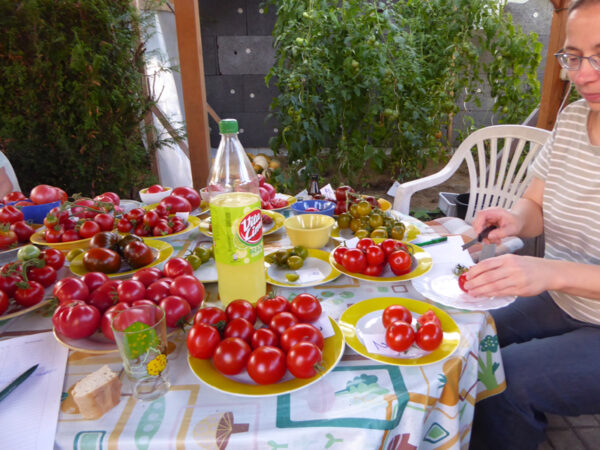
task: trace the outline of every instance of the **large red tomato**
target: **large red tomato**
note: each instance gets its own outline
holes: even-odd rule
[[[117,287],[117,294],[119,302],[124,302],[130,304],[134,301],[144,299],[146,292],[146,288],[144,284],[140,282],[132,279],[128,279],[121,282]]]
[[[154,282],[147,287],[145,297],[153,302],[158,303],[164,298],[170,295],[170,283],[166,282],[163,278],[159,280]]]
[[[165,264],[163,270],[165,276],[175,279],[177,277],[181,275],[193,275],[194,269],[188,261],[183,258],[176,257],[168,260]]]
[[[34,233],[34,229],[24,221],[18,221],[11,224],[10,229],[16,233],[19,242],[28,242],[30,238]]]
[[[301,322],[314,322],[321,316],[322,308],[318,299],[314,296],[308,293],[300,293],[291,301],[290,310]]]
[[[233,338],[226,338],[219,343],[213,355],[213,364],[220,372],[226,375],[235,375],[241,372],[245,367],[251,352],[251,349],[248,343],[241,339],[232,337]]]
[[[273,384],[280,380],[286,373],[286,357],[282,350],[276,347],[268,346],[261,346],[253,351],[249,358],[247,365],[247,370],[250,377],[258,384]]]
[[[251,338],[251,345],[253,349],[263,346],[273,346],[277,347],[279,344],[279,338],[277,334],[272,330],[268,328],[260,328],[255,330]]]
[[[360,273],[366,268],[367,264],[366,255],[360,250],[356,248],[347,250],[342,257],[342,264],[347,271],[355,273]]]
[[[100,325],[101,317],[100,313],[95,307],[84,302],[75,300],[67,302],[58,306],[53,315],[52,320],[54,327],[63,335],[71,339],[79,339],[91,336],[97,330]]]
[[[403,250],[396,250],[388,256],[388,262],[393,273],[397,276],[403,275],[408,273],[411,271],[412,261],[411,255],[407,252]]]
[[[290,372],[297,378],[311,378],[315,376],[320,368],[322,363],[322,352],[315,344],[308,342],[300,342],[291,348],[287,355],[287,365]]]
[[[307,323],[301,323],[294,325],[284,331],[280,338],[280,346],[286,353],[295,345],[300,342],[310,342],[316,345],[320,349],[322,350],[324,345],[324,341],[322,333],[315,327]]]
[[[23,285],[17,284],[17,288],[14,294],[14,298],[17,303],[22,306],[29,307],[37,304],[41,302],[44,296],[44,287],[39,283],[35,281],[29,280],[31,281],[24,282]]]
[[[88,303],[98,308],[99,311],[104,312],[116,303],[118,298],[117,288],[120,283],[118,280],[108,280],[95,289],[89,296],[86,301]]]
[[[166,208],[169,214],[173,214],[177,212],[191,212],[192,208],[190,202],[186,198],[176,195],[170,195],[161,200],[159,204]]]
[[[229,303],[226,308],[226,313],[229,321],[239,317],[248,320],[252,324],[254,324],[256,320],[256,313],[253,305],[249,302],[240,298]]]
[[[285,297],[281,296],[276,296],[272,297],[268,295],[265,295],[258,300],[256,307],[256,312],[261,321],[265,324],[269,324],[273,316],[278,313],[282,312],[289,311],[290,307],[290,303]]]
[[[443,339],[443,332],[440,326],[433,322],[428,322],[418,328],[416,335],[416,342],[419,347],[424,350],[428,351],[432,351],[436,349],[441,343]]]
[[[20,221],[24,221],[24,216],[23,212],[14,206],[8,205],[0,208],[0,223],[9,223],[11,224]]]
[[[21,192],[19,191],[14,191],[7,194],[3,197],[2,202],[6,204],[23,200],[26,200],[27,197]]]
[[[51,248],[46,248],[48,249],[43,250],[40,257],[46,261],[46,264],[52,266],[56,271],[63,267],[65,260],[65,256],[60,250]]]
[[[411,324],[412,320],[412,314],[407,308],[402,305],[396,304],[387,307],[384,311],[382,317],[382,321],[385,328],[389,327],[393,323],[397,321],[402,321]]]
[[[215,307],[206,307],[198,310],[194,318],[194,324],[203,323],[210,325],[216,326],[220,323],[224,325],[227,321],[227,317],[226,313],[222,309]]]
[[[170,285],[170,292],[172,295],[176,295],[186,299],[192,308],[196,308],[200,306],[205,296],[205,289],[203,284],[198,279],[191,275],[181,275],[176,277]]]
[[[193,357],[201,359],[208,359],[212,357],[217,347],[221,340],[219,333],[216,328],[204,323],[196,323],[190,330],[187,337],[187,346],[189,354]]]
[[[102,333],[109,339],[114,342],[115,341],[114,334],[111,324],[114,317],[120,312],[131,307],[125,303],[117,303],[106,310],[102,316],[100,325]]]
[[[194,189],[189,187],[181,186],[182,187],[177,187],[172,191],[171,195],[179,196],[184,198],[190,203],[192,210],[196,209],[200,206],[201,198],[199,192]]]
[[[145,268],[138,271],[132,276],[132,279],[142,282],[146,287],[150,286],[153,282],[157,281],[162,277],[162,273],[160,269],[153,267]]]
[[[42,184],[34,187],[30,192],[29,198],[36,204],[44,204],[54,202],[59,200],[60,193],[56,189],[55,187],[46,184]]]
[[[89,290],[86,284],[81,279],[72,277],[68,277],[60,280],[56,283],[53,289],[53,295],[62,303],[72,300],[80,300],[85,301],[89,295]]]
[[[224,336],[225,338],[232,337],[236,337],[240,338],[249,343],[251,342],[251,339],[254,332],[254,326],[247,320],[239,317],[229,321],[225,327]]]
[[[189,303],[183,298],[175,295],[171,295],[164,298],[160,301],[160,306],[165,312],[165,317],[167,326],[172,328],[180,326],[183,326],[187,317],[192,312]]]
[[[389,348],[398,352],[406,351],[415,340],[415,334],[413,329],[410,324],[400,321],[396,321],[386,329],[385,339]]]
[[[88,287],[90,294],[103,284],[109,280],[108,276],[101,272],[88,272],[81,277],[81,279]]]
[[[50,286],[56,281],[57,277],[57,273],[55,269],[50,266],[46,265],[42,267],[29,267],[27,270],[27,275],[29,280],[35,281],[41,284],[45,288]]]

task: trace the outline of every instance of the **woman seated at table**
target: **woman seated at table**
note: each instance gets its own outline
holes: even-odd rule
[[[496,322],[506,378],[506,391],[476,404],[470,448],[534,449],[545,440],[546,413],[571,416],[600,413],[600,25],[600,0],[573,0],[568,12],[565,47],[556,55],[561,66],[567,69],[569,78],[583,98],[566,107],[559,117],[552,135],[531,166],[533,178],[522,198],[510,211],[494,208],[481,211],[472,223],[476,232],[492,224],[499,227],[489,234],[488,241],[496,243],[507,236],[533,237],[545,232],[545,258],[511,255],[504,255],[482,261],[469,270],[465,287],[474,296],[519,295],[513,305],[491,312]]]

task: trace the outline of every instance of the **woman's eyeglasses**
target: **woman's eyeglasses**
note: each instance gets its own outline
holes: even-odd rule
[[[570,71],[579,70],[582,64],[582,60],[587,59],[592,67],[596,70],[600,72],[600,55],[594,55],[586,57],[561,51],[554,54],[558,61],[561,66],[562,67]]]

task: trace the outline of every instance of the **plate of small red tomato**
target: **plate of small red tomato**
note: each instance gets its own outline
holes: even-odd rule
[[[435,363],[449,357],[457,348],[460,341],[460,331],[455,321],[444,311],[436,307],[414,299],[391,297],[381,297],[361,301],[349,307],[339,319],[339,324],[348,345],[359,354],[376,361],[401,366],[420,366]]]
[[[420,277],[431,269],[433,262],[431,255],[426,251],[415,245],[407,242],[390,239],[379,239],[363,238],[358,241],[355,247],[348,247],[344,244],[337,247],[330,253],[330,263],[337,270],[353,278],[380,283],[405,281]]]
[[[449,262],[443,262],[438,264],[428,273],[425,276],[413,281],[413,287],[425,297],[435,302],[443,305],[466,310],[480,311],[501,308],[513,302],[517,298],[513,296],[483,297],[475,297],[470,295],[461,287],[464,283],[465,273],[457,273],[457,264]]]

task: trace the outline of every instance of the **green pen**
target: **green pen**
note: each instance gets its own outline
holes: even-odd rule
[[[0,401],[6,397],[21,384],[38,368],[38,363],[21,374],[6,387],[0,392]]]
[[[419,243],[414,244],[421,247],[425,246],[443,242],[447,241],[448,238],[445,236],[437,238],[431,240],[420,243]]]

